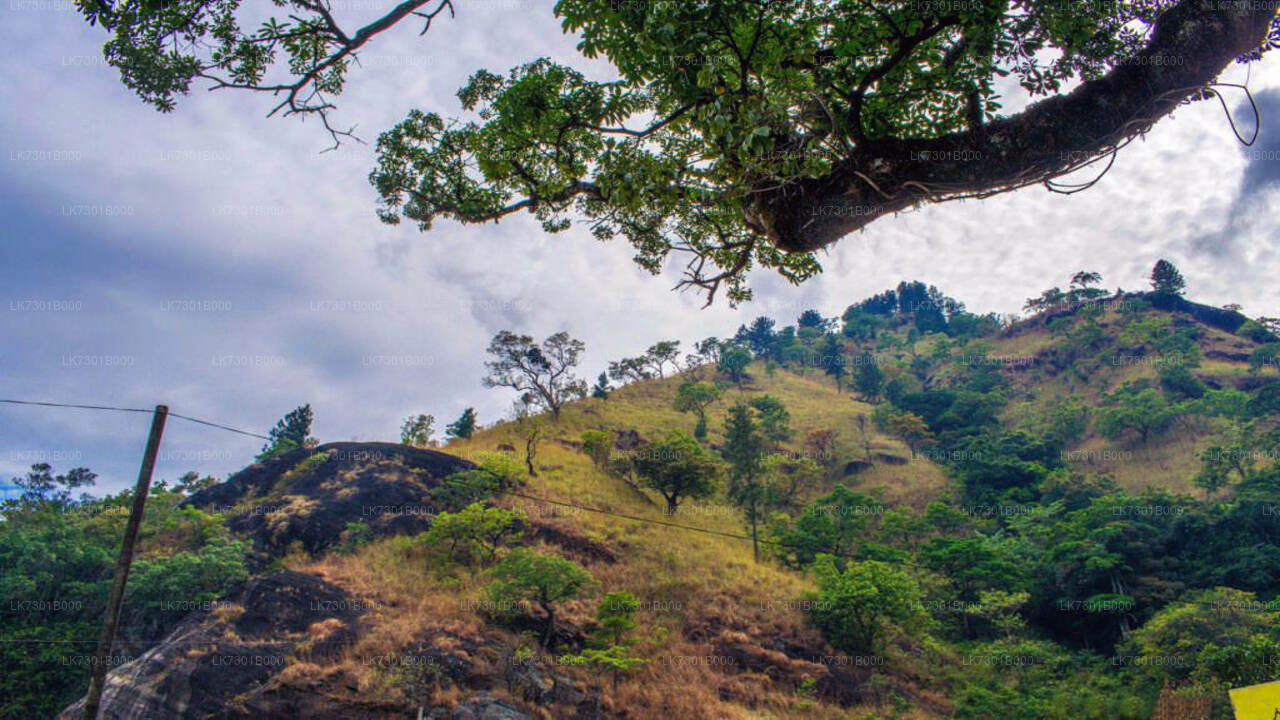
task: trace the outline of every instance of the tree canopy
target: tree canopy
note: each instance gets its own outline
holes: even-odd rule
[[[470,121],[418,109],[378,139],[378,163],[370,175],[386,222],[410,220],[426,231],[440,218],[477,224],[528,211],[551,233],[583,221],[599,239],[624,238],[635,248],[637,263],[657,274],[674,252],[688,258],[681,286],[701,288],[710,299],[724,286],[731,302],[749,298],[746,276],[753,267],[771,268],[797,283],[821,271],[814,252],[875,220],[924,203],[985,196],[1035,184],[1070,192],[1053,179],[1110,156],[1185,101],[1215,98],[1214,79],[1233,61],[1251,62],[1280,43],[1274,3],[1167,0],[1127,3],[1040,0],[949,3],[725,0],[703,3],[560,0],[553,9],[585,59],[609,61],[617,77],[600,81],[548,58],[534,59],[503,73],[478,69],[457,95]],[[76,0],[82,15],[111,34],[103,53],[141,99],[166,112],[195,84],[272,94],[275,112],[318,116],[336,140],[346,132],[330,123],[333,100],[345,88],[346,72],[371,40],[404,20],[421,22],[424,34],[441,14],[454,11],[452,0],[406,0],[360,28],[343,27],[328,0],[276,0],[274,11],[229,0],[189,0],[160,4]],[[1007,118],[1000,113],[1006,77],[1037,102]]]
[[[504,330],[494,336],[487,351],[495,359],[485,362],[488,373],[482,380],[485,387],[509,387],[522,393],[521,400],[526,405],[551,411],[558,420],[561,406],[569,400],[586,396],[587,390],[586,383],[572,374],[585,348],[584,342],[572,338],[565,332],[554,333],[538,345],[530,336],[520,335]]]
[[[314,447],[318,441],[310,435],[314,415],[310,404],[305,404],[287,413],[268,433],[269,439],[257,459],[269,458],[302,447]]]

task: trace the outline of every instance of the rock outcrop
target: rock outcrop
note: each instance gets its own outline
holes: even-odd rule
[[[238,593],[188,617],[159,644],[132,661],[113,669],[107,676],[99,717],[106,720],[224,717],[261,717],[270,710],[254,699],[295,657],[316,661],[332,657],[356,639],[363,605],[341,589],[315,577],[291,571],[280,571],[246,583]],[[83,699],[62,712],[60,720],[79,720],[83,707]]]
[[[230,530],[251,540],[256,550],[269,556],[280,556],[296,543],[309,553],[320,553],[339,544],[350,523],[363,523],[372,535],[408,534],[424,531],[439,508],[430,491],[450,474],[475,467],[468,461],[443,453],[391,443],[337,442],[293,451],[251,465],[221,483],[193,495],[186,503],[199,508],[225,512]]]

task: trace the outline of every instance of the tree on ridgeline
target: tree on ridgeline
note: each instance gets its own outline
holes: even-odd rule
[[[268,433],[269,439],[257,459],[262,460],[302,447],[314,447],[317,443],[316,439],[310,436],[311,428],[314,417],[310,404],[298,407],[286,414]]]
[[[591,396],[600,399],[607,399],[612,389],[609,383],[606,372],[602,371],[598,377],[596,382],[591,391]]]
[[[1179,270],[1168,260],[1160,259],[1153,267],[1150,278],[1153,291],[1159,295],[1175,297],[1181,297],[1186,287],[1186,282]]]
[[[477,413],[474,407],[467,407],[457,420],[447,426],[445,431],[446,437],[457,439],[467,439],[471,437],[477,426]]]
[[[485,362],[488,373],[482,380],[485,387],[509,387],[522,393],[523,401],[534,407],[550,411],[554,419],[558,420],[562,406],[570,400],[585,396],[587,389],[585,382],[574,376],[571,371],[579,364],[585,344],[563,332],[554,333],[539,344],[528,335],[520,335],[504,330],[495,335],[486,351],[495,359]]]
[[[432,436],[434,432],[434,416],[429,414],[420,414],[408,418],[402,423],[401,432],[401,443],[410,447],[425,448],[432,444]]]

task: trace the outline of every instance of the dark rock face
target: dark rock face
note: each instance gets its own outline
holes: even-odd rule
[[[843,474],[846,477],[856,475],[871,469],[874,465],[872,462],[864,460],[854,460],[844,465]]]
[[[1179,296],[1162,295],[1152,292],[1133,294],[1148,301],[1155,308],[1171,312],[1185,312],[1205,325],[1231,333],[1235,332],[1247,321],[1247,317],[1238,312],[1189,301]]]
[[[617,431],[617,436],[615,440],[614,446],[617,450],[624,451],[634,450],[642,445],[647,444],[648,440],[642,436],[637,430],[632,429],[630,430],[621,430]]]
[[[908,463],[908,459],[900,456],[882,452],[879,452],[872,455],[875,461],[887,465],[905,465]]]
[[[374,535],[414,533],[426,530],[438,508],[429,492],[450,474],[475,467],[470,462],[444,453],[397,444],[340,442],[322,445],[313,449],[300,449],[256,463],[231,476],[227,481],[193,495],[187,502],[195,507],[228,512],[228,528],[251,539],[256,550],[270,556],[282,555],[294,542],[314,554],[339,544],[348,523],[363,521]]]
[[[357,638],[357,621],[364,608],[344,591],[313,576],[290,571],[282,571],[251,581],[229,599],[187,618],[163,641],[137,659],[109,672],[104,691],[100,717],[106,720],[264,716],[252,710],[254,696],[294,657],[317,661],[332,657]],[[61,720],[78,720],[83,708],[83,699],[60,714]]]

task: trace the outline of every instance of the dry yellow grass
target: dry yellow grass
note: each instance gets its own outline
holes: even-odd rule
[[[622,682],[616,693],[605,683],[604,706],[626,710],[630,718],[847,717],[850,710],[828,707],[797,694],[793,686],[755,673],[729,673],[702,660],[715,655],[715,638],[726,631],[744,631],[757,638],[802,637],[822,647],[797,601],[813,588],[807,577],[754,559],[750,542],[507,496],[502,502],[522,510],[533,520],[566,526],[613,551],[619,561],[586,564],[597,581],[590,597],[564,604],[560,617],[571,624],[591,623],[598,600],[609,591],[628,590],[642,602],[635,636],[651,662]],[[376,541],[352,555],[292,556],[288,566],[338,584],[368,604],[360,640],[333,664],[359,676],[362,693],[391,698],[397,693],[395,677],[370,659],[402,653],[409,643],[431,636],[498,637],[514,647],[528,641],[487,625],[475,609],[486,596],[481,575],[437,575],[405,538]],[[684,505],[674,518],[665,516],[655,494],[647,497],[600,470],[579,450],[569,445],[586,429],[634,430],[653,440],[676,428],[692,434],[695,418],[672,409],[679,376],[617,389],[608,400],[589,399],[567,406],[537,451],[538,475],[524,489],[528,494],[634,516],[736,534],[746,532],[739,512],[720,498]],[[831,379],[779,370],[771,374],[753,364],[753,381],[742,389],[732,388],[709,411],[711,445],[722,442],[724,412],[734,402],[768,393],[779,397],[790,410],[797,442],[810,430],[837,428],[839,465],[863,454],[856,418],[872,408],[835,389]],[[943,494],[947,481],[939,468],[921,457],[901,466],[882,466],[850,480],[851,487],[876,491],[887,500],[921,505]],[[444,451],[471,458],[505,444],[523,448],[511,423],[479,429],[471,439],[451,443]],[[878,434],[866,423],[873,450],[908,457],[901,443]],[[837,474],[832,481],[808,490],[810,498],[843,481]],[[580,669],[562,669],[592,683],[596,679]]]
[[[569,404],[541,441],[536,460],[537,474],[522,491],[532,496],[643,518],[635,520],[508,495],[500,502],[523,511],[535,522],[560,526],[608,549],[618,562],[586,562],[596,581],[590,596],[565,604],[559,618],[579,626],[590,624],[598,598],[611,591],[628,590],[640,599],[638,649],[653,661],[623,680],[616,692],[604,684],[604,709],[625,710],[628,716],[661,718],[836,717],[887,711],[876,707],[838,709],[802,696],[791,681],[755,672],[729,672],[697,659],[714,657],[725,638],[803,638],[821,645],[796,601],[814,588],[806,577],[765,562],[754,562],[749,541],[645,522],[675,522],[719,533],[744,534],[741,514],[721,497],[683,504],[675,518],[665,516],[657,494],[639,491],[602,471],[576,447],[583,430],[634,431],[652,441],[675,429],[692,434],[696,418],[672,408],[681,375],[632,385],[614,391],[607,400],[589,399]],[[392,699],[398,691],[396,677],[367,660],[403,652],[406,645],[429,637],[488,638],[513,648],[531,641],[487,624],[475,608],[486,598],[483,574],[437,574],[404,538],[378,541],[351,555],[291,556],[289,566],[321,575],[371,604],[359,642],[335,663],[359,676],[362,692]],[[903,443],[878,433],[868,419],[873,407],[836,388],[831,379],[812,370],[800,374],[755,364],[744,387],[730,387],[708,411],[710,446],[722,443],[724,413],[733,403],[771,393],[787,405],[796,434],[788,449],[799,450],[805,434],[816,429],[837,431],[836,460],[827,481],[804,492],[808,501],[841,483],[876,495],[889,504],[919,507],[952,493],[953,485],[940,466],[923,457],[912,458]],[[1127,491],[1159,488],[1189,493],[1199,451],[1216,430],[1211,422],[1182,425],[1139,449],[1089,433],[1074,447],[1073,467],[1111,475]],[[1087,376],[1011,364],[1012,400],[1002,420],[1013,426],[1068,396],[1095,407],[1105,392],[1138,378],[1154,378],[1159,369],[1151,365],[1095,365]],[[1247,364],[1222,357],[1243,352],[1239,339],[1219,332],[1208,337],[1206,347],[1218,353],[1199,368],[1199,375],[1227,387],[1247,371]],[[524,448],[513,424],[503,422],[479,429],[471,439],[451,442],[444,451],[472,459],[506,445]],[[1056,342],[1045,328],[1032,326],[989,342],[989,356],[1029,358]],[[891,672],[929,707],[945,707],[945,700],[913,685],[929,686],[904,652]],[[881,464],[847,478],[840,471],[848,461],[865,457],[866,445],[873,451],[908,459],[904,465]],[[432,700],[447,705],[462,698],[456,689],[441,687]],[[598,680],[581,669],[560,668],[587,684]],[[923,706],[896,717],[937,717]],[[1113,333],[1122,320],[1110,312],[1101,321]]]

